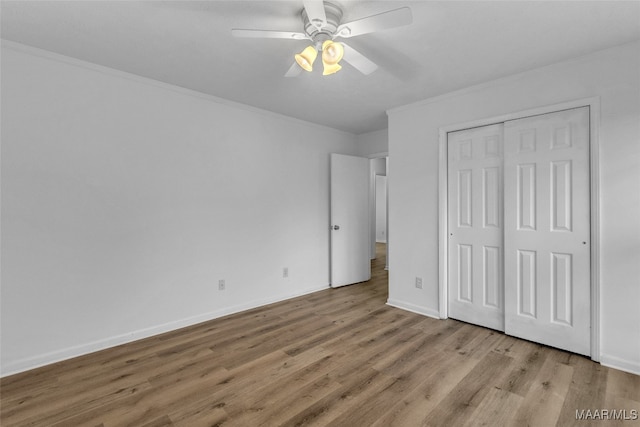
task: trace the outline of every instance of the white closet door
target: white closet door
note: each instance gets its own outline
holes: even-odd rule
[[[503,124],[496,124],[448,134],[448,189],[449,273],[449,317],[498,330],[504,331],[503,273],[502,172],[502,142]]]
[[[589,109],[585,107],[505,122],[504,128],[505,254],[505,333],[584,355],[590,354],[590,224],[589,177]]]

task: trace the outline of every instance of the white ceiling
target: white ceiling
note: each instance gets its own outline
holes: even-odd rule
[[[358,134],[386,128],[387,109],[624,43],[640,39],[640,1],[634,1],[550,1],[501,1],[383,1],[337,0],[332,2],[343,6],[345,22],[407,5],[413,10],[413,25],[352,38],[348,43],[382,67],[367,77],[346,64],[339,73],[322,77],[320,67],[294,78],[283,77],[293,62],[293,54],[302,50],[309,42],[279,39],[238,39],[231,36],[231,28],[249,28],[302,31],[300,15],[303,1],[1,1],[2,38],[227,99]]]

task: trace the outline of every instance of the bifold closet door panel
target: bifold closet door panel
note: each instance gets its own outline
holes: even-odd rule
[[[589,108],[585,107],[505,122],[504,127],[504,193],[505,213],[504,245],[505,282],[505,333],[584,355],[590,354],[590,251]]]
[[[456,319],[503,331],[504,327],[503,259],[502,150],[503,125],[499,124],[449,133],[448,138],[448,180],[449,284],[448,288],[449,316]]]

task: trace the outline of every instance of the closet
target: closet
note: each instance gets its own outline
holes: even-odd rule
[[[449,317],[502,331],[507,334],[585,355],[590,354],[590,270],[589,107],[582,107],[453,132],[447,135],[448,284]]]

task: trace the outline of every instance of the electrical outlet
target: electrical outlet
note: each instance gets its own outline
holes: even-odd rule
[[[419,289],[421,289],[423,288],[422,279],[421,277],[416,277],[415,282],[415,287]]]
[[[284,267],[283,270],[283,278],[288,278],[289,276],[289,272],[288,267]]]
[[[220,281],[219,279],[218,288],[220,290],[225,290],[226,284],[225,285],[225,280],[221,279]]]

